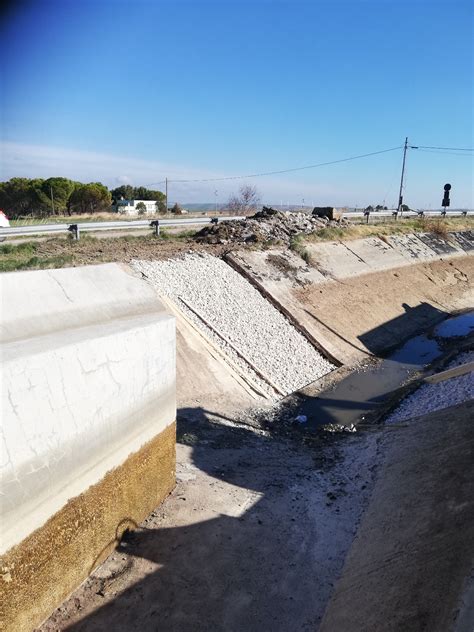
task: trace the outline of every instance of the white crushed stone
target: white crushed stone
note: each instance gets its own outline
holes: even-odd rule
[[[178,259],[163,261],[132,261],[131,265],[138,271],[144,274],[157,290],[169,298],[231,357],[243,370],[268,391],[272,391],[230,347],[181,302],[181,297],[211,324],[217,331],[231,342],[259,371],[276,385],[284,394],[288,394],[318,379],[332,370],[334,366],[328,361],[292,326],[290,322],[245,279],[222,260],[205,253],[192,253]]]
[[[387,417],[386,424],[394,423],[459,404],[474,398],[474,376],[472,372],[435,384],[424,384],[418,388],[415,392],[408,396],[401,402],[400,406]],[[469,351],[459,355],[445,368],[453,368],[463,363],[474,362],[474,351]]]

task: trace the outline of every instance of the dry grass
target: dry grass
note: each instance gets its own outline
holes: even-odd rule
[[[386,222],[379,222],[371,224],[354,224],[344,227],[328,227],[309,235],[303,236],[303,241],[311,242],[348,240],[373,236],[376,236],[382,239],[386,236],[394,234],[403,234],[415,232],[431,232],[442,238],[446,238],[448,233],[452,231],[474,230],[474,217],[466,217],[464,218],[434,219],[423,218],[394,220]]]
[[[442,220],[430,220],[426,222],[425,229],[426,232],[432,233],[441,238],[446,239],[448,235],[449,229],[446,221]]]

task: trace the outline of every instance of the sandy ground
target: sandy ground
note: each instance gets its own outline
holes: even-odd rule
[[[179,411],[178,484],[173,493],[130,537],[51,617],[39,630],[46,632],[61,630],[168,631],[205,630],[260,631],[316,630],[355,533],[360,516],[367,503],[380,459],[378,433],[337,436],[316,440],[294,428],[278,430],[270,426],[256,432],[198,408]]]

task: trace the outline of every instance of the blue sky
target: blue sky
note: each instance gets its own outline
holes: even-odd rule
[[[150,184],[165,179],[195,179],[265,172],[329,161],[402,145],[406,135],[417,146],[473,147],[473,97],[472,8],[469,0],[242,1],[38,0],[13,4],[3,18],[0,36],[5,69],[2,82],[2,178],[62,175],[84,181],[102,181],[112,187],[123,182]],[[397,201],[401,149],[366,159],[294,173],[241,181],[257,185],[265,202],[350,205]],[[405,201],[416,207],[439,207],[443,183],[452,182],[452,205],[474,207],[471,157],[411,150],[408,157]],[[241,182],[170,184],[170,201],[192,202],[225,199]]]

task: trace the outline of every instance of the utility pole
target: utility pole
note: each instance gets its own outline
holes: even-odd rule
[[[52,203],[52,212],[53,216],[55,214],[54,203],[54,199],[52,186],[50,186],[51,199]]]
[[[168,180],[169,179],[165,178],[165,213],[169,212],[168,211]]]
[[[406,156],[408,144],[408,137],[406,137],[404,145],[404,148],[403,159],[401,176],[398,207],[398,212],[400,213],[402,212],[403,198],[403,187],[405,168]]]

